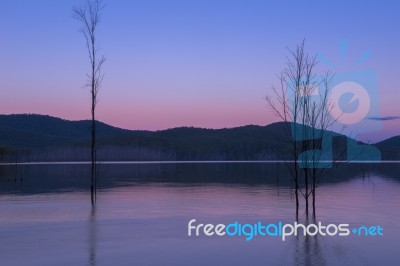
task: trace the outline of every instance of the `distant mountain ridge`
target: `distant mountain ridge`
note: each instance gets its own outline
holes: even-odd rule
[[[290,147],[281,139],[287,130],[288,124],[280,122],[264,126],[250,125],[232,128],[212,129],[189,127],[181,127],[157,131],[127,130],[111,126],[101,122],[97,122],[97,132],[99,147],[99,159],[108,160],[253,160],[278,159],[290,151]],[[7,153],[18,153],[22,160],[87,160],[89,155],[87,151],[90,141],[90,120],[71,121],[45,115],[27,114],[17,114],[15,115],[0,115],[0,152]],[[384,159],[395,158],[400,150],[400,135],[375,144],[379,148],[385,152]]]
[[[374,144],[382,153],[382,159],[387,160],[400,160],[400,136],[395,136]]]
[[[380,142],[376,143],[376,145],[385,146],[391,146],[400,147],[400,136],[394,136]]]
[[[28,114],[14,114],[12,115],[0,115],[0,147],[5,146],[14,149],[28,149],[45,148],[53,146],[69,145],[76,143],[87,141],[90,137],[90,125],[91,121],[87,120],[75,121],[71,121],[46,115]],[[122,135],[133,131],[126,130],[111,126],[101,122],[97,122],[98,132],[98,138],[114,135]]]

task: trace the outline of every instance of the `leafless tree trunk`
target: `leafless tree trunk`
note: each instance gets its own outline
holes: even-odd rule
[[[97,38],[96,38],[98,26],[101,20],[101,11],[104,7],[101,0],[87,0],[84,6],[74,8],[73,15],[82,25],[81,31],[85,38],[90,64],[90,71],[87,75],[87,81],[86,86],[90,88],[91,100],[91,203],[95,206],[96,200],[97,177],[96,158],[96,109],[98,93],[103,79],[102,67],[105,61],[105,57],[98,55],[99,49],[99,44]]]
[[[333,107],[333,106],[329,99],[329,95],[333,76],[329,71],[322,76],[322,80],[318,84],[319,89],[318,96],[312,96],[317,99],[312,99],[309,95],[306,99],[311,107],[308,113],[308,125],[311,132],[311,145],[310,150],[314,151],[309,158],[310,163],[309,167],[311,171],[311,189],[313,209],[313,213],[315,216],[315,211],[316,189],[319,183],[320,179],[332,165],[330,167],[323,164],[327,164],[326,159],[326,154],[324,154],[324,147],[332,147],[332,141],[333,137],[331,132],[329,130],[337,120],[329,114]],[[332,149],[328,149],[331,153],[331,165],[335,160]]]
[[[317,64],[316,56],[310,56],[305,52],[304,41],[293,50],[289,50],[290,54],[287,60],[285,69],[281,72],[280,79],[281,83],[280,88],[272,87],[272,95],[266,96],[267,104],[274,114],[288,126],[286,137],[292,142],[292,152],[290,160],[293,163],[286,163],[289,169],[295,184],[296,206],[296,215],[298,211],[299,202],[298,197],[299,192],[304,197],[305,201],[306,214],[308,215],[309,207],[309,196],[312,195],[313,210],[315,214],[315,202],[316,188],[319,182],[319,178],[323,173],[323,167],[321,167],[322,152],[325,136],[334,122],[329,114],[331,106],[328,96],[332,75],[328,72],[322,75],[322,81],[316,78],[315,67]],[[300,163],[302,171],[298,169]],[[322,150],[320,153],[314,151]]]

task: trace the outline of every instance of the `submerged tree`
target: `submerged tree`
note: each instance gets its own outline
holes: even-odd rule
[[[90,88],[91,102],[91,200],[93,206],[96,201],[97,175],[96,142],[96,107],[98,100],[98,92],[101,86],[103,79],[102,67],[105,61],[105,57],[99,55],[99,43],[97,39],[97,29],[101,19],[101,11],[104,7],[101,0],[87,0],[84,6],[78,7],[73,9],[73,17],[77,19],[82,25],[81,31],[85,38],[86,44],[90,65],[90,71],[87,75],[87,82],[85,85]]]
[[[296,215],[298,214],[299,202],[299,193],[305,198],[306,212],[308,215],[309,205],[309,196],[312,195],[313,209],[315,214],[315,205],[316,189],[319,183],[320,177],[324,175],[326,169],[332,166],[332,136],[329,130],[335,122],[333,118],[329,115],[332,106],[329,100],[329,94],[331,82],[333,75],[328,72],[321,75],[317,76],[315,69],[317,62],[315,55],[310,55],[304,51],[304,41],[293,50],[289,50],[290,55],[287,60],[285,69],[280,74],[280,87],[273,86],[271,95],[267,96],[267,105],[278,118],[285,123],[286,130],[285,141],[291,142],[290,157],[285,162],[290,172],[294,184],[296,203]]]

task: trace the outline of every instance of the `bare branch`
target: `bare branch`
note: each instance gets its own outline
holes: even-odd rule
[[[81,31],[84,37],[90,64],[90,70],[87,75],[87,80],[85,86],[89,87],[91,98],[91,177],[91,193],[92,205],[94,205],[96,199],[97,169],[96,164],[97,160],[96,155],[96,108],[98,101],[98,92],[101,86],[104,76],[102,72],[102,67],[105,61],[105,56],[98,56],[99,48],[99,44],[96,37],[97,33],[97,28],[101,20],[101,11],[104,7],[101,0],[86,0],[85,6],[74,8],[73,13],[73,17],[79,21],[82,26]]]

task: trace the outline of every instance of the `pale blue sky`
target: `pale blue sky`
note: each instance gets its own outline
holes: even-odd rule
[[[366,68],[376,70],[382,116],[399,116],[399,87],[397,79],[400,75],[400,36],[398,28],[400,24],[400,4],[396,1],[301,1],[189,1],[152,0],[134,1],[107,1],[99,31],[99,39],[107,61],[104,69],[106,74],[98,108],[100,120],[121,127],[133,129],[160,129],[178,126],[195,126],[219,128],[251,124],[266,124],[274,121],[266,108],[264,99],[284,64],[287,53],[286,47],[293,47],[305,37],[307,50],[313,53],[321,52],[336,62],[341,62],[339,42],[344,39],[348,42],[347,61],[332,71],[354,71]],[[71,119],[84,119],[89,117],[88,92],[82,87],[88,66],[83,38],[78,31],[80,25],[72,17],[72,8],[85,2],[80,0],[63,1],[41,0],[1,0],[0,5],[0,98],[0,113],[41,113]],[[381,138],[400,133],[400,120],[385,122],[383,131],[370,139]],[[351,65],[365,50],[371,50],[372,56],[360,66],[355,67]]]

